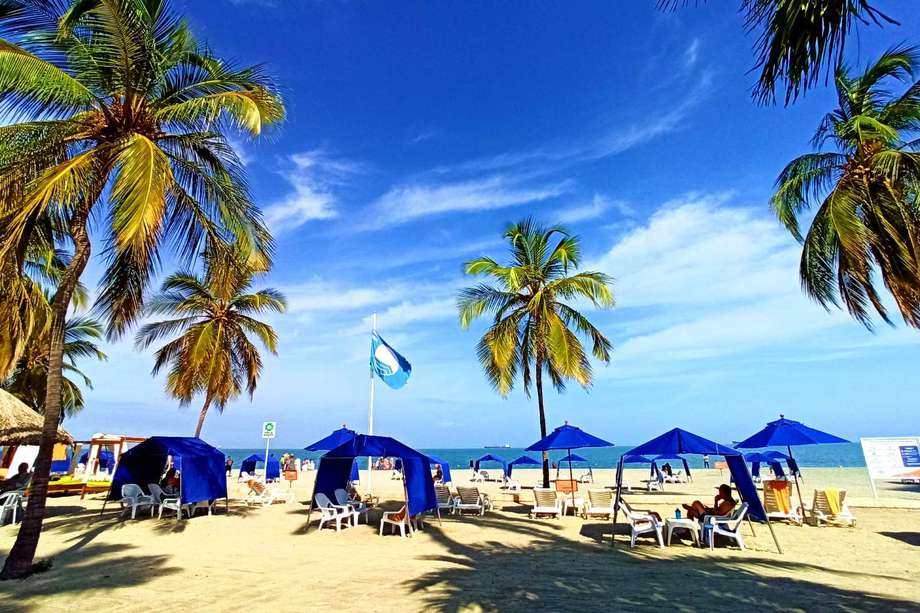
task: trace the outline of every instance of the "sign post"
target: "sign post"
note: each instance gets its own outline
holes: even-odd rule
[[[265,460],[264,463],[265,470],[264,481],[267,483],[268,462],[270,441],[275,437],[276,427],[276,421],[267,421],[262,423],[262,438],[266,440]]]

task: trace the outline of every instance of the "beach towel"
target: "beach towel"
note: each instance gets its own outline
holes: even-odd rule
[[[770,486],[774,491],[776,501],[778,510],[784,514],[789,514],[791,509],[790,491],[789,482],[783,481],[775,480],[770,482]]]
[[[832,516],[838,516],[841,512],[839,490],[831,488],[825,490],[825,495],[828,502],[828,506]]]

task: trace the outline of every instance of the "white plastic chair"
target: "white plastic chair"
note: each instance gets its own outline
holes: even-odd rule
[[[0,525],[5,525],[7,516],[11,517],[10,523],[16,524],[17,516],[22,513],[22,509],[21,505],[23,496],[23,490],[15,490],[0,494]]]
[[[390,524],[393,534],[398,527],[401,537],[402,537],[411,536],[413,532],[413,526],[407,509],[404,505],[400,510],[396,511],[384,512],[380,522],[379,536],[383,536],[385,526]]]
[[[135,484],[124,484],[121,489],[121,498],[120,503],[124,512],[130,511],[132,520],[136,518],[136,512],[138,508],[149,508],[151,517],[154,515],[154,498],[149,495],[145,495],[139,485]]]
[[[367,523],[367,516],[369,509],[366,504],[358,500],[350,499],[347,492],[343,488],[334,489],[334,496],[338,505],[348,507],[352,510],[353,516],[353,525],[358,525],[360,522],[360,517],[363,513],[365,517],[365,523]]]
[[[151,497],[158,508],[158,518],[162,519],[164,509],[176,511],[176,519],[181,519],[183,508],[179,497],[167,495],[158,484],[151,483],[147,485],[151,493]],[[186,513],[191,517],[191,510],[185,509]]]
[[[624,512],[626,518],[630,525],[630,548],[635,547],[637,537],[643,534],[652,533],[656,538],[660,548],[664,548],[664,542],[661,524],[656,516],[649,511],[632,509],[626,501],[621,498],[619,504],[619,509]]]
[[[535,503],[529,513],[529,518],[534,518],[540,515],[550,515],[558,519],[562,517],[564,510],[564,504],[562,499],[556,490],[547,488],[533,488]]]
[[[721,535],[735,541],[741,550],[745,549],[743,538],[741,531],[741,527],[748,511],[748,503],[744,502],[731,515],[723,516],[704,515],[702,528],[704,541],[708,541],[709,549],[714,549],[715,535]]]
[[[314,498],[315,504],[321,514],[318,529],[322,529],[326,523],[334,522],[337,533],[342,530],[343,521],[346,528],[351,526],[351,520],[353,516],[353,512],[350,506],[346,505],[339,505],[332,503],[326,495],[322,493],[316,493]]]

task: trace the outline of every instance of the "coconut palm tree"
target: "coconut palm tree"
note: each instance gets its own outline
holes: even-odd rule
[[[761,72],[753,96],[762,103],[771,103],[775,100],[777,85],[785,87],[785,103],[789,103],[818,83],[822,73],[829,74],[831,68],[842,61],[849,34],[859,25],[898,24],[895,20],[873,7],[868,0],[741,0],[741,11],[746,15],[746,29],[759,35],[755,46],[756,68]],[[688,4],[690,0],[658,0],[658,7],[669,10]]]
[[[263,126],[283,119],[283,105],[259,67],[237,68],[219,59],[195,40],[188,28],[162,0],[3,0],[0,4],[0,108],[8,125],[0,128],[0,267],[5,279],[18,279],[9,269],[21,271],[26,250],[44,223],[50,224],[54,238],[63,236],[70,258],[55,292],[50,325],[44,438],[37,457],[28,506],[17,539],[0,576],[19,577],[29,573],[42,523],[54,433],[59,424],[65,325],[69,304],[92,252],[89,219],[103,244],[106,266],[95,306],[105,319],[107,336],[118,337],[134,322],[142,306],[147,285],[165,248],[187,262],[199,253],[206,239],[218,246],[232,236],[258,258],[267,258],[271,239],[248,195],[241,166],[226,138],[234,129],[258,134]],[[15,288],[0,298],[0,318],[23,322],[24,294]],[[28,326],[16,326],[20,337],[9,341],[18,346]],[[7,362],[14,351],[4,349],[1,356]]]
[[[493,313],[493,321],[477,345],[477,354],[490,383],[503,397],[510,393],[519,374],[529,398],[532,382],[536,388],[541,438],[547,435],[543,389],[543,375],[547,373],[554,388],[563,392],[566,380],[573,380],[587,389],[592,383],[592,367],[579,335],[591,340],[594,357],[608,364],[612,347],[609,340],[581,313],[570,302],[585,299],[598,308],[611,308],[614,304],[610,277],[600,272],[575,272],[580,262],[580,240],[559,226],[545,228],[528,219],[509,227],[504,234],[511,252],[511,260],[503,265],[489,257],[480,257],[465,263],[464,270],[467,275],[487,275],[495,281],[495,285],[484,283],[461,290],[457,300],[461,328],[467,329],[473,321],[487,312]],[[544,452],[543,465],[544,487],[549,485],[548,456]]]
[[[6,390],[40,413],[44,413],[48,371],[48,350],[50,345],[46,333],[36,335],[28,344],[11,374],[3,385]],[[79,369],[78,360],[91,357],[101,360],[107,360],[106,356],[95,342],[103,337],[104,333],[102,323],[90,317],[84,316],[69,318],[65,324],[64,359],[63,369],[66,373],[82,380],[83,385],[92,390],[92,381]],[[72,417],[84,408],[84,398],[79,385],[65,374],[61,379],[62,409],[62,417]]]
[[[817,151],[797,157],[781,172],[771,203],[776,215],[803,245],[799,276],[806,293],[827,308],[841,300],[853,317],[870,327],[872,309],[888,322],[889,317],[875,281],[876,270],[892,296],[906,324],[920,328],[920,164],[920,154],[916,153],[920,134],[920,81],[913,81],[920,65],[916,48],[890,50],[858,75],[841,66],[834,77],[839,107],[824,117],[812,141]],[[908,86],[902,94],[892,93],[888,87],[902,81]],[[814,211],[808,231],[803,235],[800,229],[801,217],[810,217]],[[832,146],[832,151],[821,150],[824,145]]]
[[[203,279],[187,272],[172,275],[163,283],[160,294],[152,299],[148,309],[151,315],[167,315],[173,319],[145,324],[135,337],[138,348],[145,349],[157,341],[178,335],[155,353],[154,376],[169,365],[166,390],[183,405],[190,403],[196,394],[202,394],[204,399],[194,435],[200,435],[209,408],[214,405],[222,412],[228,402],[241,394],[244,386],[252,398],[262,367],[262,359],[249,337],[255,337],[274,355],[277,351],[277,335],[270,325],[257,320],[254,316],[267,312],[283,313],[286,305],[285,298],[275,289],[264,289],[250,294],[253,278],[258,271],[224,252],[207,254]]]

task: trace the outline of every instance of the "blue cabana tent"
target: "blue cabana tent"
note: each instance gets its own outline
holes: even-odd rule
[[[766,521],[779,551],[782,552],[769,521],[748,468],[741,453],[735,449],[709,440],[679,428],[675,428],[651,440],[628,451],[623,455],[670,455],[679,454],[722,455],[725,459],[741,499],[749,505],[748,516],[756,520]],[[621,495],[623,463],[622,456],[617,468],[616,503],[614,514],[614,523],[616,523]]]
[[[508,476],[510,477],[514,466],[535,465],[542,466],[542,462],[534,459],[526,455],[522,455],[508,463]]]
[[[685,458],[677,454],[660,454],[654,458],[654,462],[657,466],[657,462],[666,461],[678,460],[682,462],[684,469],[685,473],[687,476],[688,480],[692,481],[692,476],[688,462]]]
[[[356,431],[348,429],[343,423],[342,428],[334,431],[329,435],[303,448],[307,451],[327,451],[335,448],[353,439],[356,435]],[[351,470],[351,476],[350,480],[354,483],[360,482],[360,476],[357,461],[355,461]]]
[[[437,503],[431,471],[429,457],[390,437],[367,435],[356,435],[353,439],[331,450],[321,457],[314,488],[314,500],[316,493],[322,493],[335,501],[334,490],[345,487],[348,480],[355,458],[364,456],[397,458],[402,460],[406,501],[410,515],[415,515],[436,509]]]
[[[751,452],[744,455],[744,459],[751,464],[751,473],[754,478],[760,478],[760,470],[761,464],[769,464],[777,478],[783,478],[785,476],[780,463],[777,459],[760,452]]]
[[[111,470],[114,465],[114,453],[108,449],[100,448],[96,456],[99,463],[99,470]],[[78,462],[85,465],[88,461],[90,451],[88,450],[83,452],[79,458]],[[92,467],[87,467],[88,471]]]
[[[429,455],[428,458],[431,466],[436,465],[441,466],[442,476],[442,483],[446,484],[452,482],[449,463],[445,461],[434,456]]]
[[[148,483],[157,483],[162,475],[169,456],[173,457],[175,465],[181,462],[180,481],[180,499],[182,505],[205,501],[211,501],[221,498],[227,499],[227,486],[225,474],[225,454],[197,437],[179,437],[155,436],[147,439],[121,455],[112,483],[108,500],[120,500],[122,484],[136,484],[146,491]]]
[[[642,455],[630,454],[632,455],[625,455],[621,456],[621,460],[622,464],[646,464],[650,465],[650,477],[652,477],[659,482],[659,484],[663,483],[663,477],[657,463],[652,459]]]
[[[246,472],[251,475],[255,474],[256,465],[264,460],[264,456],[260,456],[257,454],[252,454],[241,461],[239,471],[238,477],[241,478],[242,473]]]
[[[475,460],[474,463],[473,469],[478,472],[480,468],[480,464],[484,462],[495,462],[502,465],[503,475],[506,477],[510,476],[510,470],[508,462],[502,458],[491,454],[487,454]]]
[[[266,471],[265,478],[266,482],[280,479],[280,461],[273,453],[268,456],[268,463],[266,467]]]

